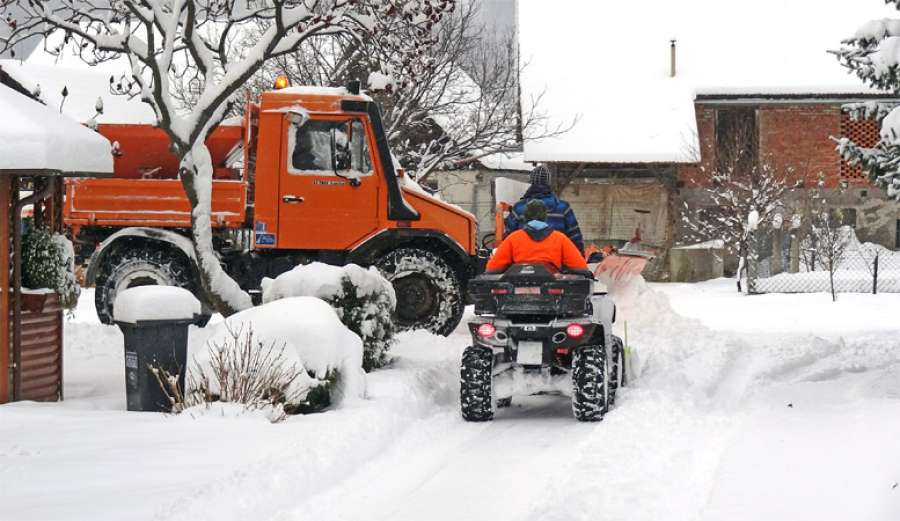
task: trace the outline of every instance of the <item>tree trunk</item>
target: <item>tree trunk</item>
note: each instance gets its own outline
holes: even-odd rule
[[[836,302],[836,298],[834,282],[834,266],[830,264],[829,269],[830,288],[833,302]]]
[[[214,250],[212,240],[211,206],[212,192],[212,178],[213,168],[211,156],[205,144],[201,140],[181,157],[180,168],[181,180],[191,206],[192,241],[200,274],[201,284],[208,302],[214,309],[226,316],[251,307],[252,303],[250,296],[224,271]]]

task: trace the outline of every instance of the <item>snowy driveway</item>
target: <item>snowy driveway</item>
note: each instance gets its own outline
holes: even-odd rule
[[[66,367],[67,401],[61,404],[16,404],[0,407],[0,498],[4,519],[153,519],[394,520],[659,520],[900,520],[900,340],[880,314],[900,303],[895,295],[849,296],[836,308],[814,301],[816,311],[790,319],[808,296],[792,301],[776,295],[747,298],[733,295],[723,282],[653,287],[621,304],[619,328],[628,320],[629,343],[636,349],[639,378],[620,397],[619,406],[600,424],[576,424],[565,398],[537,397],[519,401],[490,424],[465,424],[457,412],[458,359],[467,339],[462,330],[446,339],[419,332],[402,335],[395,367],[370,376],[369,399],[322,415],[296,417],[276,426],[259,417],[231,413],[176,417],[123,413],[121,343],[117,329],[79,321],[67,324]],[[778,333],[760,334],[746,322],[772,325]],[[680,314],[703,317],[706,324],[674,313],[666,292]],[[196,330],[192,341],[202,341],[203,330]]]

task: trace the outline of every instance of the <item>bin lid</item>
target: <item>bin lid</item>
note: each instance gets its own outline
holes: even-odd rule
[[[131,324],[151,321],[156,322],[170,320],[176,321],[191,320],[201,312],[201,305],[198,299],[189,291],[182,288],[170,286],[140,286],[127,289],[116,295],[114,306],[114,321]]]

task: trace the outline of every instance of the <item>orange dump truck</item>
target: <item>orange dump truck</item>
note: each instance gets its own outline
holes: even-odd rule
[[[334,264],[354,263],[377,266],[392,281],[397,295],[397,322],[404,328],[426,328],[446,335],[456,327],[463,312],[464,288],[476,265],[475,217],[424,192],[407,178],[390,152],[377,105],[353,88],[287,88],[263,93],[258,103],[249,103],[241,124],[221,125],[207,140],[214,164],[213,199],[214,244],[225,270],[257,298],[262,277],[273,277],[303,263],[318,261]],[[87,263],[86,284],[96,286],[95,301],[100,320],[110,324],[115,294],[131,286],[154,284],[183,286],[199,294],[198,273],[189,237],[190,206],[177,175],[178,159],[169,152],[169,140],[162,131],[148,125],[100,125],[99,131],[113,143],[117,154],[113,179],[77,179],[68,183],[64,215],[73,235],[79,260]]]

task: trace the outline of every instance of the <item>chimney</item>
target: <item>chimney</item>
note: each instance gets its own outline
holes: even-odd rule
[[[670,77],[676,77],[676,39],[672,39],[670,42]]]

